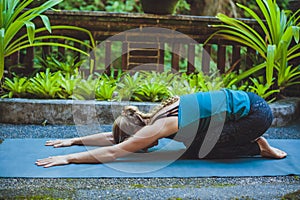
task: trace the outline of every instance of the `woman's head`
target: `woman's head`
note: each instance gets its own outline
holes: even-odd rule
[[[133,106],[126,106],[123,110],[121,115],[116,119],[113,125],[113,130],[112,130],[115,142],[118,143],[122,142],[134,134],[139,130],[145,126],[146,124],[147,119],[143,118],[140,111],[139,111],[137,107]]]
[[[140,111],[139,110],[136,106],[128,106],[124,107],[124,108],[121,115],[116,119],[113,125],[113,130],[112,130],[115,142],[115,143],[119,143],[122,142],[134,134],[146,125],[155,121],[155,114],[157,113],[163,108],[178,101],[180,99],[177,97],[172,97],[168,99],[167,99],[160,104],[155,107],[148,113],[144,113]]]

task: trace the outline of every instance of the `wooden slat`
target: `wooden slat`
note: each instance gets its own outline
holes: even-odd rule
[[[13,53],[10,57],[12,66],[13,65],[17,65],[19,62],[20,56],[19,52],[17,52]]]
[[[128,62],[129,64],[134,63],[138,64],[138,63],[142,64],[153,63],[158,64],[158,58],[157,56],[153,57],[149,56],[129,56],[128,58]]]
[[[65,48],[61,47],[58,47],[58,52],[62,55],[66,54],[65,53]],[[62,39],[58,40],[59,43],[64,44],[65,42],[65,40],[60,40]]]
[[[122,45],[122,69],[123,69],[127,70],[128,68],[128,42],[123,42]]]
[[[76,56],[76,58],[75,62],[79,62],[81,58],[81,54],[78,52],[74,52]],[[81,49],[81,45],[79,43],[75,43],[74,46],[76,48]]]
[[[217,61],[217,66],[221,74],[222,72],[222,75],[225,71],[226,55],[226,46],[224,45],[218,45]]]
[[[177,71],[179,71],[179,60],[180,58],[178,54],[176,54],[180,52],[180,44],[176,43],[174,43],[172,47],[172,59],[171,64],[172,62],[172,68]]]
[[[158,49],[138,49],[130,51],[130,55],[133,56],[146,56],[157,57],[158,55]]]
[[[188,47],[188,55],[187,68],[187,72],[190,73],[194,71],[195,67],[195,44],[189,44]]]
[[[26,75],[30,75],[32,71],[34,71],[33,65],[34,53],[34,48],[32,47],[30,47],[26,49],[26,53],[25,60],[26,66],[25,73]]]
[[[109,74],[111,70],[111,53],[112,55],[111,46],[112,45],[111,41],[106,41],[105,44],[105,72],[106,70]]]
[[[159,64],[164,65],[164,55],[165,57],[164,51],[165,53],[164,49],[159,49],[159,56],[158,61],[159,59]]]
[[[210,61],[211,57],[210,59],[211,49],[211,44],[207,44],[203,46],[202,57],[202,72],[206,74],[208,74],[210,71]]]
[[[233,67],[233,70],[238,71],[240,67],[241,63],[241,47],[238,45],[233,45],[232,54],[232,58],[231,67]]]
[[[42,57],[44,58],[48,55],[50,54],[51,50],[50,46],[42,46]],[[47,40],[43,40],[43,42],[49,42],[50,41],[48,38]]]
[[[252,67],[253,65],[253,64],[252,58],[253,60],[252,56],[255,54],[255,50],[251,49],[253,48],[247,47],[247,51],[246,64],[248,69]]]

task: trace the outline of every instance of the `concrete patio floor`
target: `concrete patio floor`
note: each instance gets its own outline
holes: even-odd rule
[[[276,176],[274,177],[236,177],[220,178],[216,177],[206,178],[83,178],[74,179],[70,178],[0,178],[0,199],[106,199],[190,199],[268,199],[300,199],[300,176]],[[0,139],[13,138],[20,138],[29,137],[34,138],[53,137],[57,138],[68,137],[72,137],[76,131],[76,126],[48,125],[44,126],[34,125],[20,125],[0,124]],[[272,127],[263,135],[267,138],[294,139],[300,139],[300,119],[299,119],[284,127]],[[109,126],[101,126],[103,130],[109,129]],[[94,130],[89,130],[91,134]]]

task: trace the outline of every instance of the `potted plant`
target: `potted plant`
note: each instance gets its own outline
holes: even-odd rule
[[[146,13],[153,14],[159,14],[163,15],[170,14],[174,14],[177,4],[179,0],[141,0],[141,4],[144,12]]]

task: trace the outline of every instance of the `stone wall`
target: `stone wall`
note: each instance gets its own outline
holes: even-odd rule
[[[0,123],[17,124],[72,124],[82,125],[87,124],[98,123],[102,125],[105,124],[112,124],[113,122],[120,113],[123,106],[130,105],[137,105],[141,111],[147,111],[157,104],[156,103],[130,102],[118,102],[96,101],[85,101],[63,100],[43,100],[21,99],[0,99]],[[270,104],[274,117],[273,126],[283,126],[294,120],[300,116],[300,98],[287,98]]]

